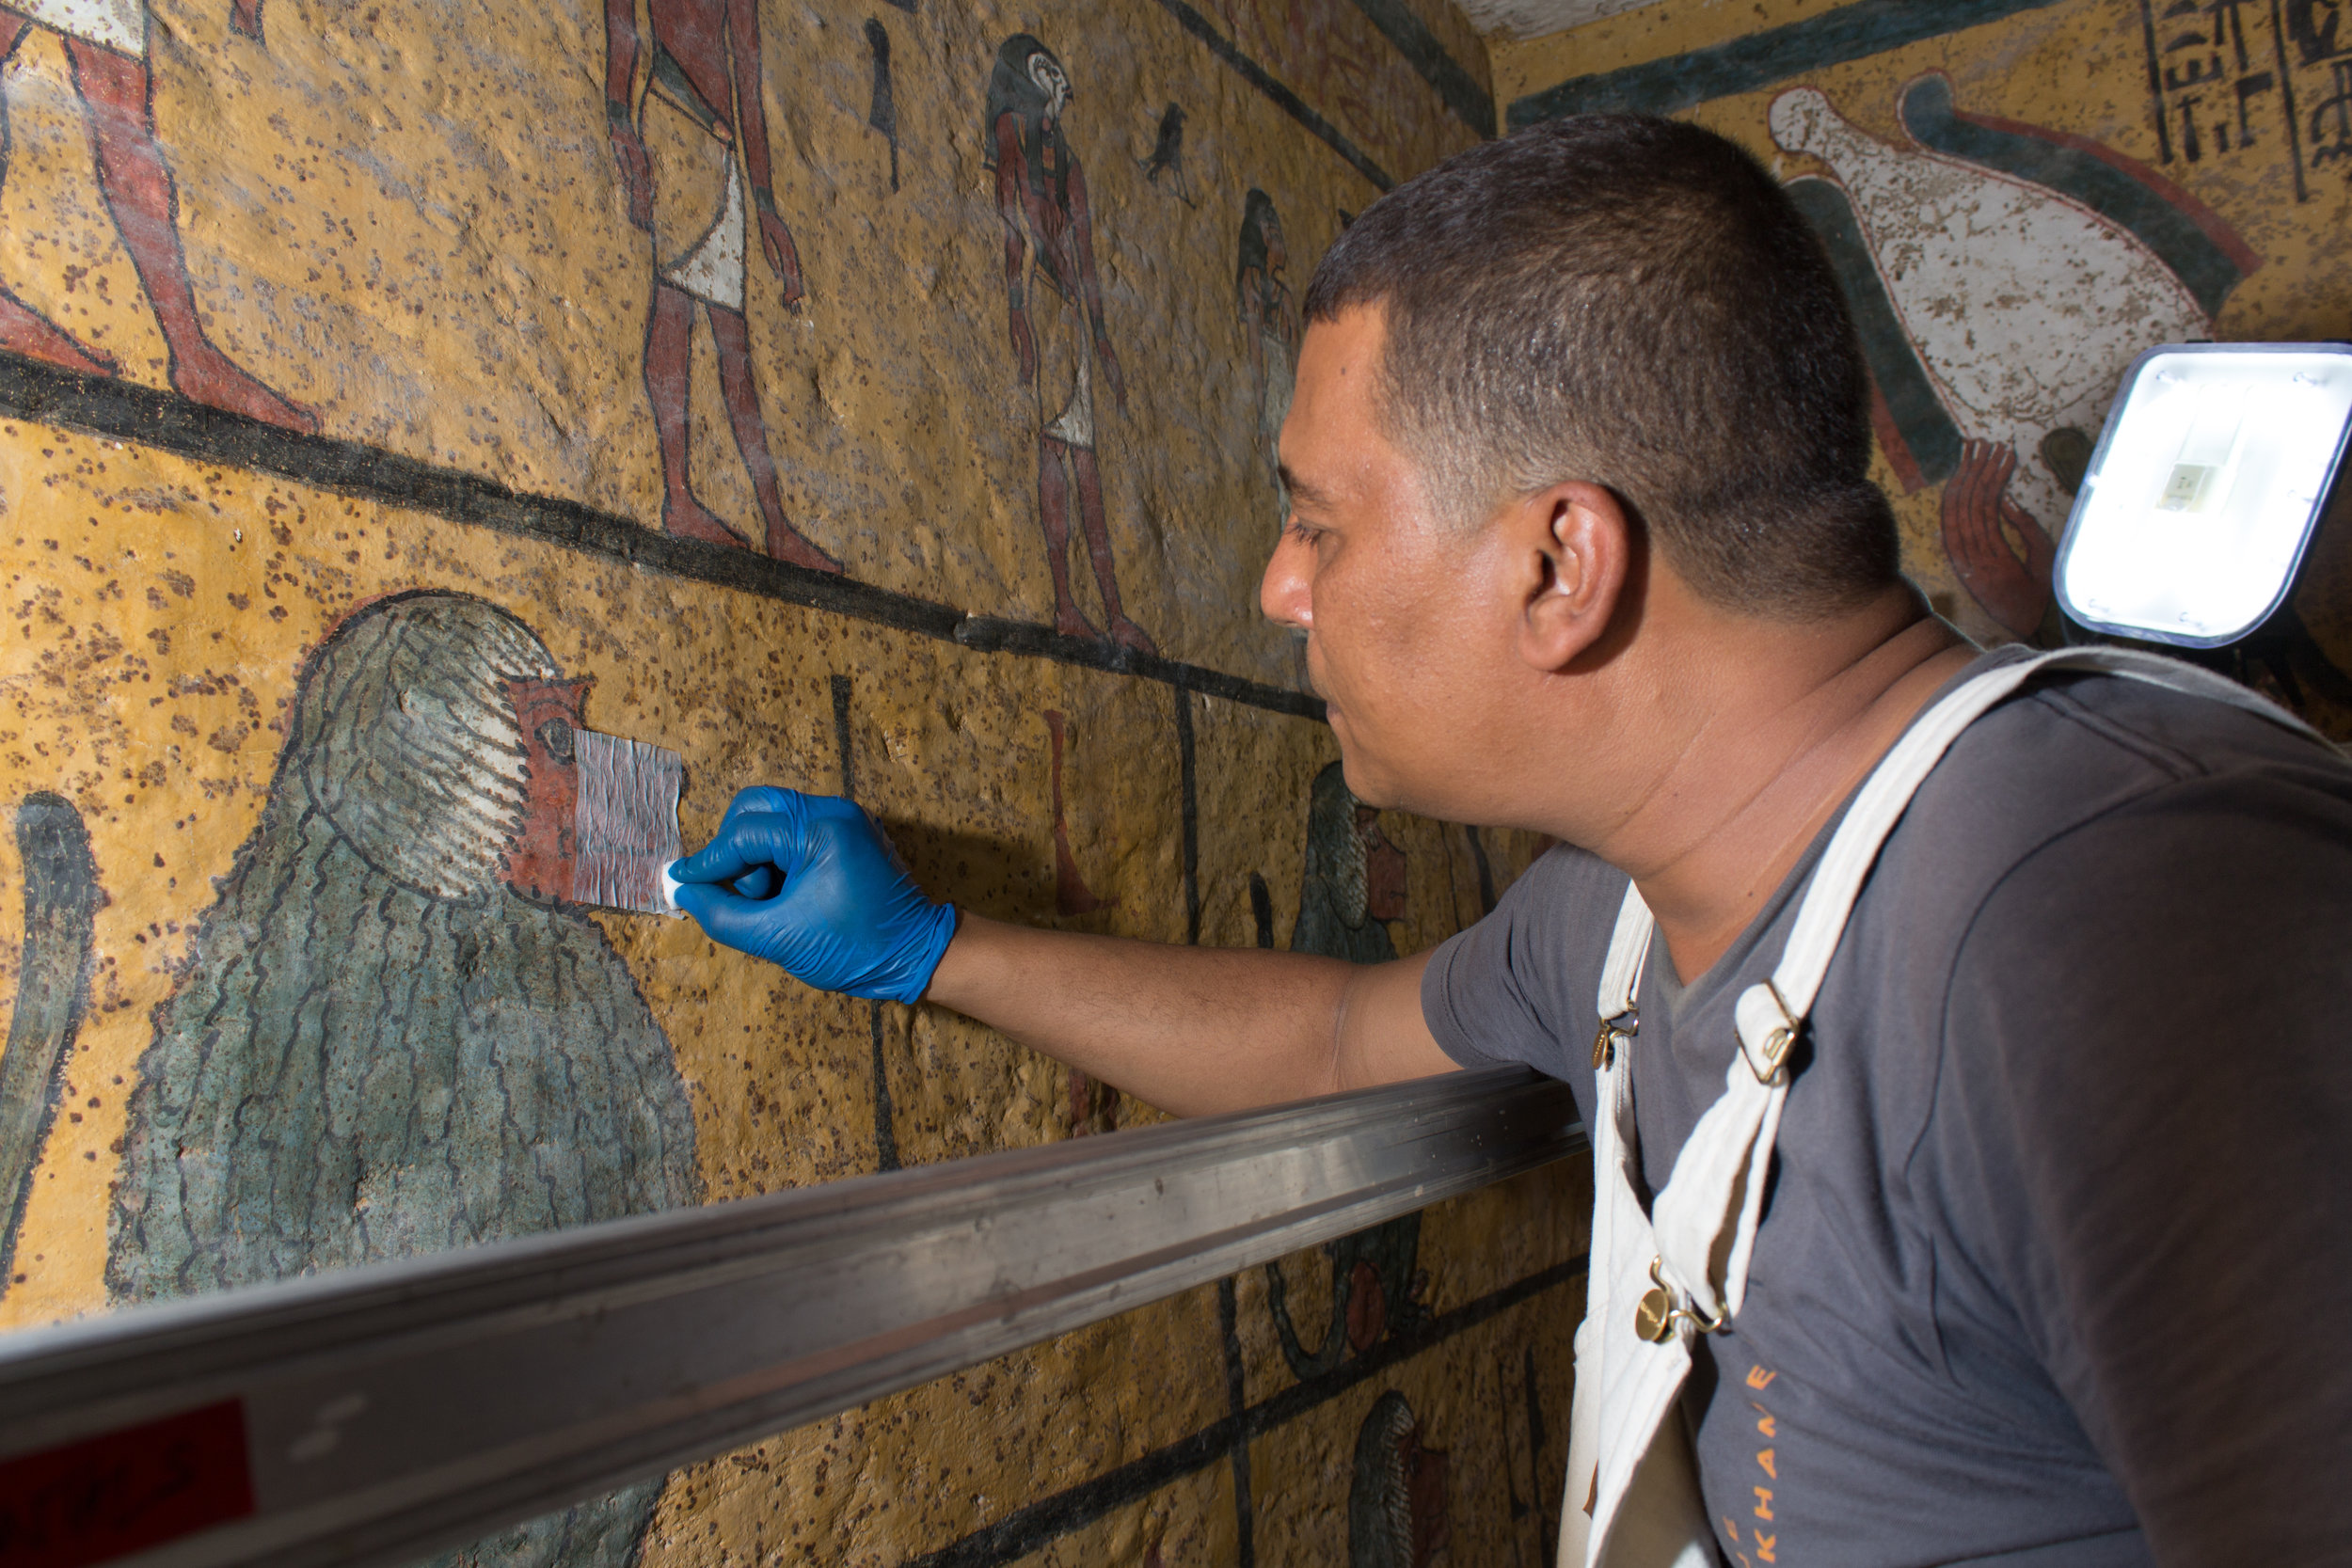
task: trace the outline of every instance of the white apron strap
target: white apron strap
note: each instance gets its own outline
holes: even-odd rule
[[[1629,882],[1613,933],[1598,990],[1597,1008],[1599,1019],[1610,1022],[1634,1010],[1655,929],[1655,921],[1637,887]]]
[[[1581,1568],[1596,1529],[1612,1514],[1625,1513],[1634,1528],[1619,1531],[1618,1554],[1658,1568],[1713,1568],[1709,1553],[1677,1555],[1679,1544],[1707,1534],[1687,1445],[1670,1441],[1637,1475],[1630,1473],[1651,1449],[1652,1434],[1688,1372],[1688,1347],[1620,1343],[1618,1302],[1629,1303],[1650,1285],[1646,1272],[1657,1257],[1651,1227],[1635,1194],[1635,1141],[1628,1052],[1638,1033],[1638,995],[1655,929],[1654,919],[1635,886],[1629,884],[1617,917],[1597,993],[1598,1028],[1593,1052],[1597,1084],[1590,1129],[1596,1196],[1588,1255],[1586,1315],[1577,1328],[1566,1491],[1563,1500],[1559,1562]],[[1604,1467],[1628,1471],[1603,1479]]]

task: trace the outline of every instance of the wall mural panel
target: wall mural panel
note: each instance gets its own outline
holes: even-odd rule
[[[2123,370],[2146,347],[2188,339],[2296,341],[2352,337],[2352,273],[2340,240],[2352,211],[2352,25],[2340,0],[1974,0],[1929,8],[1890,0],[1770,0],[1744,12],[1655,5],[1550,39],[1495,51],[1498,97],[1514,125],[1579,109],[1638,109],[1684,115],[1734,136],[1774,166],[1825,240],[1851,297],[1874,373],[1883,482],[1905,524],[1907,567],[1941,610],[1980,639],[2048,641],[2057,632],[2048,580],[2055,546]],[[2240,652],[2233,668],[2340,737],[2352,736],[2352,573],[2344,570],[2340,518],[2324,537],[2290,609]]]
[[[0,11],[0,1326],[30,1325],[256,1281],[1148,1123],[1161,1113],[948,1014],[816,995],[676,922],[594,908],[578,760],[618,746],[682,760],[681,827],[692,842],[754,782],[850,794],[877,813],[927,886],[985,914],[1066,928],[1377,958],[1422,949],[1480,916],[1538,846],[1366,808],[1349,797],[1291,638],[1256,618],[1253,586],[1284,509],[1272,467],[1313,257],[1379,190],[1481,135],[1492,109],[1482,50],[1443,0],[1063,8],[630,0],[544,8],[485,0],[320,9],[286,0],[77,2]],[[1547,1171],[479,1541],[445,1562],[597,1564],[1540,1561],[1553,1528],[1583,1243],[1579,1174]]]
[[[1388,85],[1372,99],[1248,50],[1261,19],[1244,8],[1244,34],[1175,0],[1091,24],[1033,30],[961,8],[869,17],[850,7],[767,17],[755,7],[612,3],[574,11],[448,5],[413,8],[397,29],[354,15],[293,13],[274,27],[159,0],[119,91],[137,113],[109,111],[92,41],[36,20],[11,34],[5,82],[10,142],[0,219],[0,346],[109,385],[153,388],[330,445],[263,444],[284,472],[322,478],[347,442],[728,550],[741,549],[975,612],[1102,633],[1255,678],[1279,672],[1284,646],[1246,610],[1248,571],[1213,547],[1255,484],[1219,459],[1242,419],[1248,340],[1203,284],[1224,269],[1203,231],[1253,183],[1293,202],[1291,245],[1309,258],[1389,180],[1476,137],[1353,1],[1277,26],[1315,65],[1317,27],[1354,40]],[[1035,211],[998,188],[997,76],[1014,86]],[[1000,245],[1043,225],[1017,262],[1030,356],[989,293],[1009,293]],[[1380,143],[1382,182],[1353,168],[1309,123],[1340,141],[1410,134],[1411,148]],[[1190,356],[1128,388],[1118,354],[1141,340]],[[1086,351],[1089,393],[1045,475],[1038,443],[1073,403],[1076,349]],[[998,406],[1013,384],[1057,401],[1025,429]],[[1050,111],[1028,75],[1031,42],[1052,62],[1064,96]],[[1075,610],[1057,589],[1068,533],[1082,542]],[[1226,165],[1280,148],[1265,178]],[[1048,203],[1040,159],[1048,141],[1058,163]],[[943,495],[989,503],[942,516]]]

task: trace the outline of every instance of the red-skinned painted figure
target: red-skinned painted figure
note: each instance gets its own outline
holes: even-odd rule
[[[40,28],[58,36],[83,106],[94,149],[98,186],[155,315],[168,350],[167,377],[173,388],[192,401],[307,435],[320,428],[316,414],[277,393],[233,362],[212,341],[199,318],[177,223],[177,194],[171,171],[156,140],[145,0],[22,0],[15,7],[0,8],[0,67],[6,67],[28,33]],[[0,289],[0,347],[85,374],[117,376],[120,368],[111,355],[78,341],[4,287]],[[262,37],[261,0],[233,0],[231,30],[260,43]],[[5,170],[6,135],[0,131],[0,172]]]
[[[842,566],[792,526],[784,511],[752,367],[747,316],[747,206],[755,211],[760,246],[787,309],[795,309],[805,293],[794,241],[777,211],[761,89],[761,50],[756,0],[648,0],[653,54],[646,89],[635,97],[641,48],[634,0],[607,0],[609,134],[627,198],[629,222],[652,235],[655,277],[643,363],[663,467],[663,524],[673,535],[739,547],[745,541],[697,499],[691,485],[689,404],[692,325],[698,302],[711,327],[724,404],[763,518],[767,554],[805,567],[836,574]]]
[[[1106,331],[1084,174],[1064,135],[1061,117],[1075,95],[1057,58],[1030,34],[1017,34],[1001,45],[988,92],[985,162],[994,172],[997,206],[1004,224],[1010,340],[1023,378],[1037,398],[1040,511],[1055,594],[1055,629],[1070,636],[1103,638],[1139,652],[1156,652],[1152,638],[1123,611],[1106,524],[1095,445],[1097,422],[1092,381],[1098,372],[1122,412],[1125,406],[1123,374]],[[1068,551],[1073,492],[1108,626],[1099,631],[1083,616],[1071,592]]]

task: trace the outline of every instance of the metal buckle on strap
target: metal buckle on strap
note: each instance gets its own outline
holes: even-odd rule
[[[1744,1029],[1738,1031],[1742,1055],[1759,1084],[1769,1086],[1785,1079],[1790,1055],[1804,1023],[1791,1013],[1773,981],[1768,978],[1756,987],[1751,987],[1749,996],[1761,990],[1779,1016],[1779,1022],[1765,1028],[1761,1041],[1751,1048]]]
[[[1637,1336],[1647,1342],[1662,1343],[1674,1337],[1677,1321],[1689,1321],[1699,1334],[1711,1334],[1723,1331],[1729,1323],[1728,1311],[1719,1311],[1709,1319],[1685,1305],[1677,1305],[1673,1291],[1665,1285],[1661,1274],[1662,1259],[1655,1258],[1648,1273],[1655,1288],[1645,1293],[1634,1309],[1634,1326]]]
[[[1592,1065],[1597,1071],[1609,1066],[1616,1052],[1629,1044],[1632,1037],[1638,1034],[1638,1009],[1629,1008],[1613,1018],[1600,1020],[1594,1044]]]

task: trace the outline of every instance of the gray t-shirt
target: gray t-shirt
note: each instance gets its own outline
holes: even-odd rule
[[[1825,979],[1785,1111],[1744,1309],[1731,1331],[1700,1339],[1685,1406],[1721,1550],[1736,1564],[2309,1564],[2352,1560],[2352,768],[2306,738],[2227,705],[2107,675],[2053,674],[1977,721],[1956,743],[1887,842]],[[1522,1061],[1570,1084],[1590,1117],[1596,990],[1626,876],[1565,847],[1543,856],[1485,920],[1437,949],[1422,986],[1424,1014],[1439,1043],[1464,1066]],[[1660,942],[1648,962],[1631,1062],[1643,1172],[1656,1192],[1698,1117],[1722,1091],[1734,1046],[1732,1003],[1777,961],[1827,831],[1732,949],[1686,988]]]

